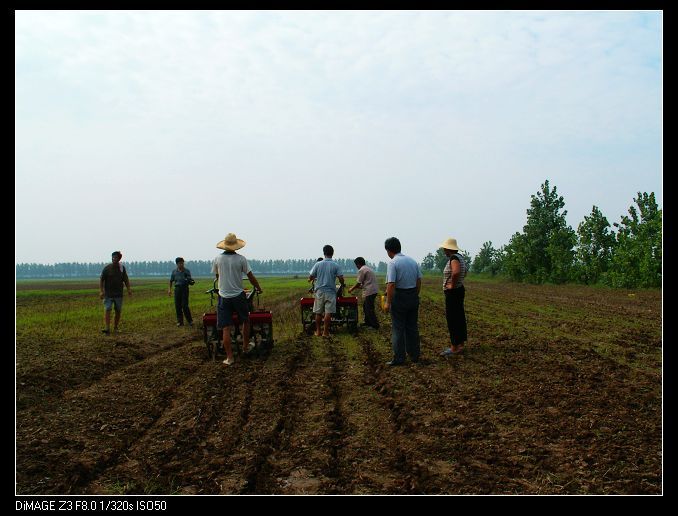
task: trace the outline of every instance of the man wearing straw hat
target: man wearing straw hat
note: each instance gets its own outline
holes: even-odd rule
[[[467,265],[459,252],[459,248],[456,239],[448,237],[439,247],[443,249],[448,261],[443,271],[443,288],[445,299],[446,318],[452,346],[443,350],[440,355],[446,357],[459,354],[464,350],[464,343],[467,339],[467,326],[464,307],[465,288],[463,282],[467,272]]]
[[[223,343],[227,356],[223,363],[228,366],[234,364],[231,339],[230,327],[233,323],[232,316],[236,312],[242,324],[243,346],[244,354],[248,351],[250,330],[248,305],[243,286],[243,276],[246,275],[256,290],[261,294],[262,290],[250,268],[245,257],[235,252],[245,246],[245,241],[237,238],[235,234],[229,232],[223,240],[217,243],[216,247],[225,251],[214,259],[211,271],[216,274],[219,291],[217,313],[217,327],[223,331]]]

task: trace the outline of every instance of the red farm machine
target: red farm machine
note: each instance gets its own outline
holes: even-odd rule
[[[344,287],[341,285],[336,287],[337,293],[336,312],[332,315],[331,322],[331,327],[334,331],[339,327],[346,327],[349,331],[353,333],[357,332],[358,326],[358,298],[354,296],[345,297],[343,290]],[[309,335],[313,333],[315,329],[315,317],[313,313],[314,297],[302,297],[300,300],[301,314],[301,320],[304,331]],[[313,286],[308,292],[313,293]]]
[[[273,345],[273,335],[272,312],[259,307],[259,297],[255,289],[245,290],[249,308],[250,334],[250,342],[254,342],[255,346],[248,354],[262,356],[269,352]],[[214,305],[214,297],[218,295],[217,281],[214,280],[213,288],[205,292],[210,295],[210,311],[204,313],[202,318],[204,342],[206,346],[208,358],[216,360],[218,354],[225,355],[222,340],[223,332],[217,328],[217,314]],[[240,330],[241,321],[235,312],[233,318],[233,323],[231,327],[232,347],[234,354],[240,353],[242,346],[242,336]],[[254,299],[256,295],[256,307],[254,307]]]

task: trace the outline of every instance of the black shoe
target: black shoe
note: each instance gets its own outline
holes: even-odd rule
[[[386,365],[389,366],[400,366],[404,365],[404,362],[398,362],[391,360],[393,361],[386,362]]]
[[[176,326],[179,327],[185,325],[181,322],[177,322]]]
[[[110,334],[110,330],[108,329],[102,329],[101,332],[106,335],[109,335]]]

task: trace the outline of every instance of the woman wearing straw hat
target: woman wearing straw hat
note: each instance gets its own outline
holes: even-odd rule
[[[467,272],[467,266],[459,251],[456,239],[449,238],[439,245],[449,259],[443,271],[443,288],[445,299],[446,318],[452,346],[443,350],[440,355],[445,357],[461,353],[464,348],[464,343],[467,339],[467,326],[464,307],[465,288],[463,282]]]
[[[223,343],[227,356],[223,363],[228,366],[234,363],[231,340],[230,327],[233,323],[232,316],[236,312],[242,324],[243,346],[243,353],[247,352],[250,331],[249,320],[249,309],[242,280],[245,274],[257,291],[261,294],[262,290],[250,268],[245,257],[235,252],[245,246],[245,241],[237,238],[235,234],[230,233],[215,246],[225,251],[213,260],[212,271],[216,276],[218,283],[217,327],[223,331]]]

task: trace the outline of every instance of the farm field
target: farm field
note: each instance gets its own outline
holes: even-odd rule
[[[101,335],[103,312],[96,281],[17,281],[16,300],[16,494],[662,494],[662,302],[660,290],[631,291],[575,286],[537,286],[468,278],[466,298],[469,338],[464,355],[443,359],[437,353],[449,343],[439,277],[425,278],[420,311],[422,362],[392,369],[384,364],[390,359],[390,319],[381,312],[382,329],[352,335],[342,330],[326,341],[301,332],[299,301],[309,287],[304,279],[263,277],[261,305],[273,311],[275,347],[267,357],[239,359],[231,368],[208,359],[200,327],[175,327],[173,300],[167,296],[167,280],[131,278],[133,295],[125,296],[121,332],[108,336]],[[191,309],[197,324],[209,305],[210,279],[199,279],[191,291]]]

